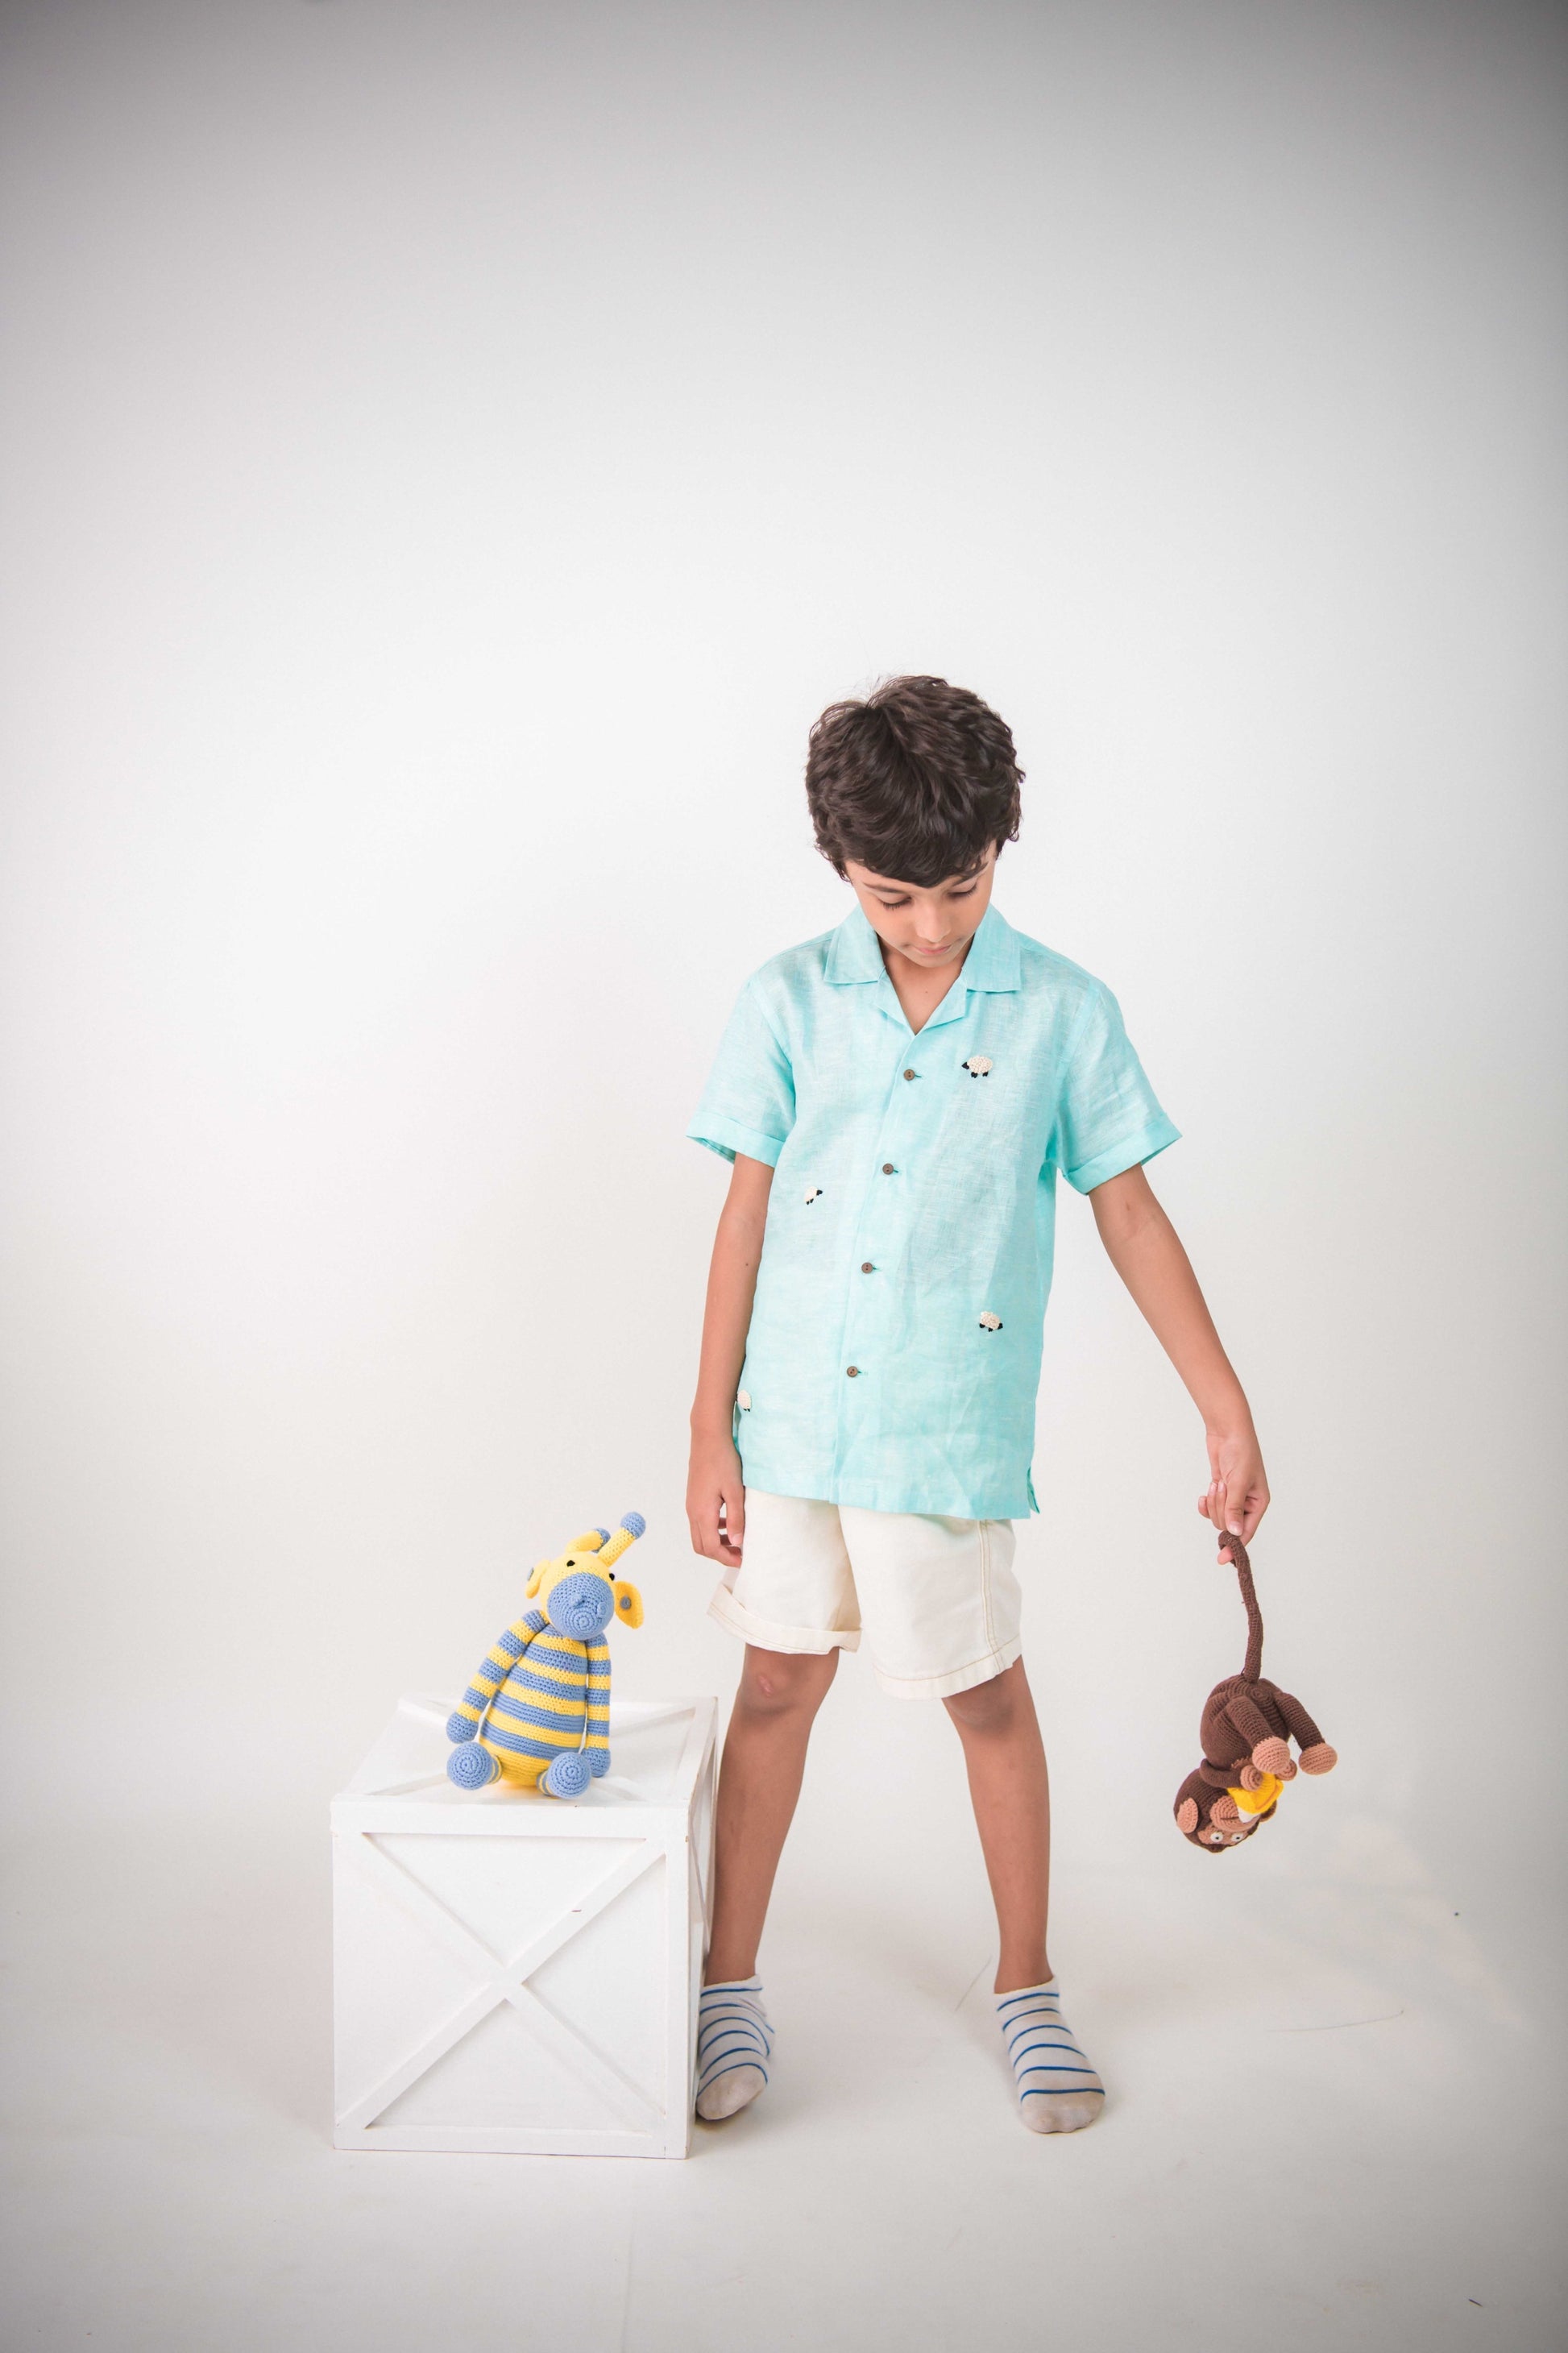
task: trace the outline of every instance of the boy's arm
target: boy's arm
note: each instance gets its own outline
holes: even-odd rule
[[[1226,1356],[1185,1250],[1139,1166],[1096,1187],[1089,1196],[1106,1253],[1173,1363],[1204,1419],[1212,1480],[1197,1508],[1217,1528],[1250,1540],[1269,1504],[1268,1489],[1249,1409],[1238,1378]]]
[[[737,1153],[728,1193],[719,1220],[709,1277],[697,1391],[690,1415],[691,1439],[687,1508],[694,1550],[728,1567],[739,1563],[744,1526],[744,1491],[740,1461],[733,1440],[733,1408],[744,1355],[773,1170],[767,1164]]]

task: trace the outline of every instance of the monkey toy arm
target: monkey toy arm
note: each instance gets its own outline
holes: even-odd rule
[[[1319,1775],[1331,1770],[1338,1761],[1337,1753],[1323,1738],[1314,1721],[1295,1696],[1276,1687],[1275,1702],[1300,1751],[1299,1761],[1302,1771],[1310,1775]]]
[[[482,1660],[461,1702],[447,1720],[446,1729],[448,1739],[455,1744],[470,1741],[479,1733],[489,1706],[516,1663],[547,1622],[544,1612],[534,1609],[500,1633]]]

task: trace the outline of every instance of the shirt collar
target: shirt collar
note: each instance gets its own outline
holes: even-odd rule
[[[1018,936],[992,902],[977,928],[957,977],[964,988],[991,992],[1016,991],[1021,982]],[[825,972],[826,980],[837,986],[881,980],[886,971],[879,941],[858,902],[830,936]]]

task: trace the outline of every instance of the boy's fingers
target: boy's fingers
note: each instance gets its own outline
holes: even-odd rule
[[[722,1539],[719,1525],[719,1504],[717,1498],[699,1514],[688,1514],[693,1549],[700,1556],[715,1559],[721,1558]]]

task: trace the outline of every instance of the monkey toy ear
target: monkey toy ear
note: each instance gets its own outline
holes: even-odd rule
[[[1201,1833],[1208,1805],[1214,1793],[1203,1778],[1201,1767],[1189,1774],[1176,1791],[1173,1810],[1177,1829],[1192,1844],[1202,1844]]]

